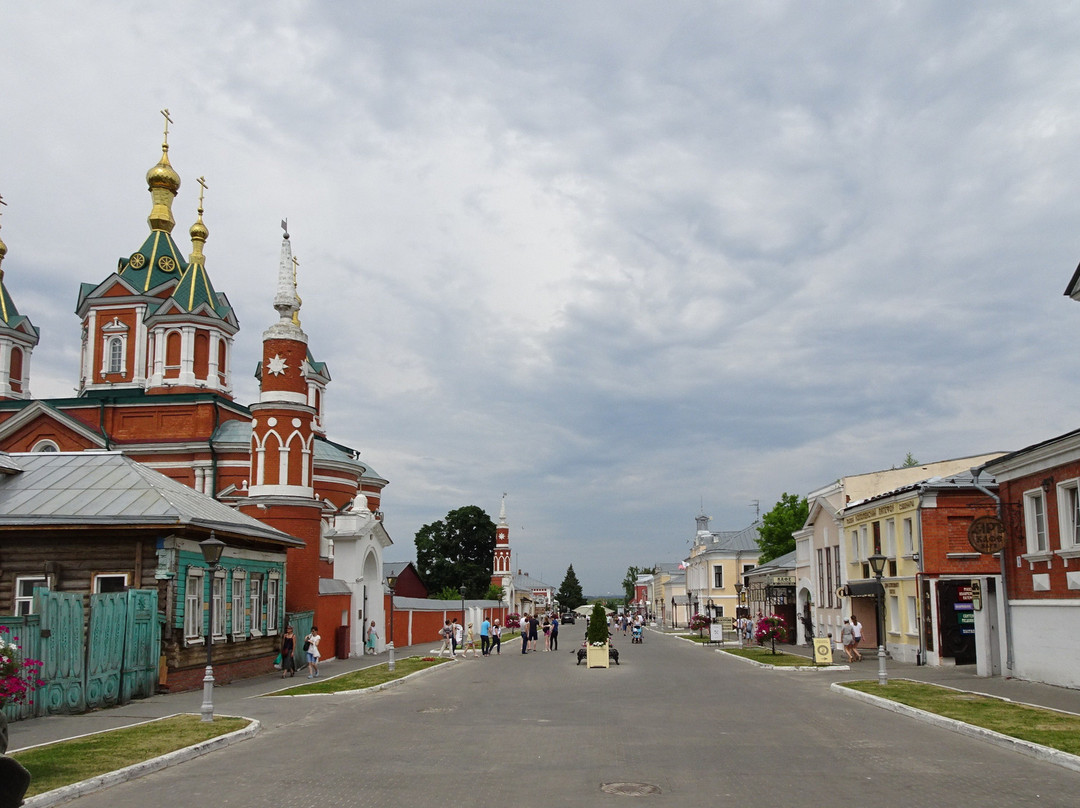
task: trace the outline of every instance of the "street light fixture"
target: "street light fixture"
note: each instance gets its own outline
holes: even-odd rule
[[[213,722],[213,696],[214,678],[212,664],[212,652],[214,629],[214,572],[218,569],[218,565],[226,545],[216,538],[214,531],[210,531],[210,538],[198,543],[209,572],[209,603],[208,626],[206,641],[207,653],[207,659],[203,683],[203,702],[201,706],[201,722]]]
[[[390,595],[390,626],[388,646],[388,671],[395,671],[395,663],[394,624],[394,602],[395,588],[398,578],[396,575],[389,575],[386,579]]]
[[[876,595],[877,599],[878,673],[878,685],[885,685],[889,682],[886,667],[886,654],[884,644],[884,593],[882,581],[885,565],[888,559],[878,551],[867,559],[875,576],[878,586]]]

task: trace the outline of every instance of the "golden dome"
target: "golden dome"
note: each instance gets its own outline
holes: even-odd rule
[[[149,189],[162,188],[169,190],[175,195],[179,190],[181,182],[180,177],[170,164],[168,157],[168,145],[164,144],[161,160],[147,172],[146,179]]]
[[[189,233],[193,242],[198,241],[205,242],[209,235],[208,230],[202,220],[200,211],[199,219],[191,226]]]

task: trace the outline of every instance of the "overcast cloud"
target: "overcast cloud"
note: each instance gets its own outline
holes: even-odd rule
[[[786,492],[803,494],[840,476],[900,465],[909,451],[923,462],[1017,448],[1076,427],[1078,306],[1061,294],[1080,256],[1080,12],[1072,3],[620,2],[368,2],[6,3],[0,13],[0,187],[7,288],[43,335],[33,358],[32,392],[39,397],[69,396],[78,379],[77,284],[104,280],[145,238],[150,203],[143,176],[160,155],[161,107],[171,110],[170,157],[184,184],[174,207],[177,241],[187,250],[199,175],[206,176],[207,269],[240,318],[234,375],[238,401],[254,401],[261,332],[272,322],[281,219],[287,216],[300,269],[301,318],[314,355],[331,367],[328,430],[391,481],[383,499],[393,561],[413,557],[415,530],[460,505],[478,504],[495,517],[505,490],[516,565],[557,586],[572,562],[588,593],[615,592],[627,566],[682,559],[702,503],[717,529],[741,529]]]

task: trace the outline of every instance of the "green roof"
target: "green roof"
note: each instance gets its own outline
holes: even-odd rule
[[[140,292],[146,292],[170,281],[178,281],[188,269],[188,263],[183,257],[169,233],[161,230],[152,230],[143,245],[129,257],[120,259],[119,275]]]

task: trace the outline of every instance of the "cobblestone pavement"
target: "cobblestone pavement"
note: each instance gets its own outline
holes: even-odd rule
[[[574,651],[582,633],[567,627],[560,652],[520,654],[519,644],[507,643],[501,656],[461,661],[386,691],[364,695],[281,699],[247,698],[281,681],[220,688],[223,711],[260,718],[264,730],[253,740],[69,803],[76,808],[141,808],[146,804],[236,806],[397,806],[426,804],[450,806],[589,806],[625,804],[627,793],[653,792],[639,799],[672,805],[828,806],[832,805],[917,806],[962,803],[983,806],[1076,806],[1079,774],[829,692],[833,680],[875,677],[876,665],[868,662],[852,671],[796,673],[763,670],[670,636],[649,632],[640,646],[616,636],[622,664],[605,670],[575,665]],[[142,705],[144,713],[198,710],[199,695],[187,694],[158,698]],[[991,681],[1007,689],[1009,682],[943,671],[976,691]],[[932,670],[893,665],[893,675]],[[1080,704],[1080,693],[1065,690],[1060,699]],[[14,724],[12,746],[23,744]]]

